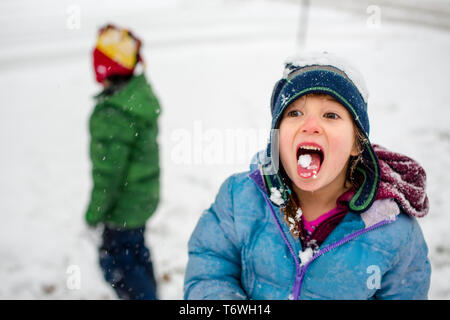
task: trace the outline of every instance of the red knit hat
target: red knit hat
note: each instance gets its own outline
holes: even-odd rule
[[[137,63],[142,60],[139,53],[141,45],[141,41],[137,38],[127,29],[122,29],[110,24],[100,29],[96,46],[93,51],[93,64],[97,82],[101,83],[110,76],[115,75],[132,75]]]

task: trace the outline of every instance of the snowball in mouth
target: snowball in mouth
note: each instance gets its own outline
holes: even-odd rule
[[[305,168],[309,167],[312,161],[312,158],[310,154],[302,154],[304,155],[300,155],[298,159],[298,165],[299,165],[304,168]]]
[[[301,154],[298,156],[297,165],[297,171],[299,176],[303,178],[311,178],[316,179],[317,177],[318,172],[320,169],[321,162],[321,158],[320,154],[313,152],[311,153],[305,153]]]

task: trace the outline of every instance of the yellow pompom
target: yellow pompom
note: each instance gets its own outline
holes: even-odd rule
[[[137,62],[138,44],[136,40],[130,35],[126,29],[108,28],[100,34],[97,43],[97,49],[110,58],[124,67],[129,69],[133,69]]]

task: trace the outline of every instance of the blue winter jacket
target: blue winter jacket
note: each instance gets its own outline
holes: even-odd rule
[[[257,166],[252,165],[249,172],[232,175],[222,185],[214,203],[203,213],[189,241],[189,259],[185,276],[184,299],[395,299],[426,299],[429,287],[431,268],[427,257],[428,249],[416,219],[403,212],[393,199],[376,200],[368,211],[361,214],[349,212],[338,226],[331,233],[313,256],[302,262],[299,254],[302,250],[300,241],[293,237],[278,208],[269,201]]]

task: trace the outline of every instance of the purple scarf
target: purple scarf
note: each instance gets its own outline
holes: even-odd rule
[[[374,143],[373,147],[379,159],[381,171],[381,180],[380,185],[376,199],[382,199],[391,198],[395,199],[398,204],[400,204],[407,214],[416,217],[423,217],[429,212],[429,201],[425,191],[426,185],[426,174],[423,168],[414,160],[404,155],[392,152]]]

